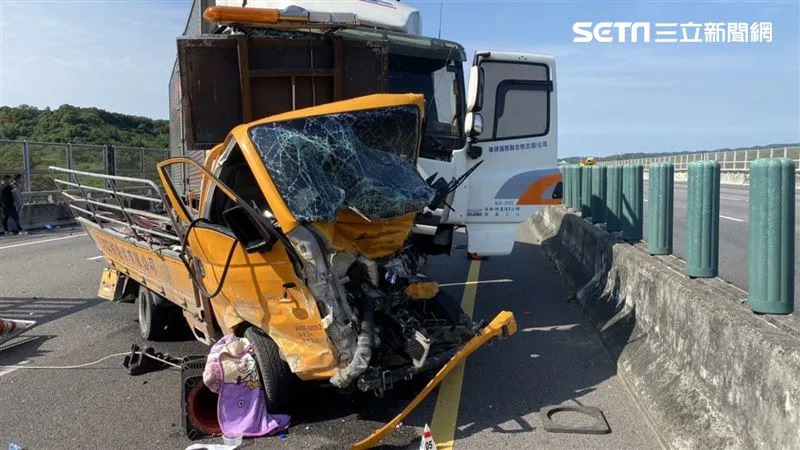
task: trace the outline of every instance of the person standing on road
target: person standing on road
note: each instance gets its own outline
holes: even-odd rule
[[[3,215],[2,223],[4,232],[9,233],[19,234],[20,229],[19,218],[14,203],[14,193],[15,187],[9,175],[5,175],[3,178],[2,188],[0,188],[0,209],[2,209]],[[8,219],[13,219],[16,225],[16,231],[11,231],[8,224]]]
[[[12,182],[14,186],[12,192],[14,203],[14,208],[16,212],[17,226],[21,234],[27,234],[27,232],[22,228],[21,223],[23,205],[22,192],[23,187],[22,184],[22,174],[15,174]]]
[[[10,180],[10,176],[3,176],[0,185],[0,193],[3,189]],[[0,199],[0,221],[5,224],[5,217],[2,199]],[[5,225],[3,225],[3,229],[0,231],[0,235],[4,235],[6,232]]]

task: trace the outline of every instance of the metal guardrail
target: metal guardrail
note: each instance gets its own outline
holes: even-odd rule
[[[719,162],[722,171],[731,172],[746,172],[750,170],[752,161],[764,158],[777,158],[784,157],[792,159],[795,163],[795,171],[800,173],[800,147],[774,147],[776,148],[738,150],[696,153],[688,153],[642,158],[618,160],[604,160],[598,161],[599,165],[610,166],[628,164],[642,164],[647,171],[650,164],[659,163],[673,163],[676,171],[687,171],[689,163],[705,160],[714,160]]]
[[[154,149],[109,145],[97,145],[7,140],[0,140],[0,174],[23,173],[23,197],[28,204],[43,199],[51,199],[53,195],[60,192],[54,183],[48,170],[49,166],[61,166],[71,170],[79,170],[84,172],[108,175],[118,175],[158,181],[156,164],[169,156],[168,149]],[[104,180],[98,179],[87,180],[87,184],[103,188]],[[74,175],[60,174],[64,177],[71,177]]]

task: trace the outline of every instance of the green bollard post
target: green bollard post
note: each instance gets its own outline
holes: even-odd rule
[[[673,243],[674,164],[670,163],[661,163],[659,164],[650,164],[649,169],[648,222],[648,231],[647,235],[648,251],[652,255],[667,255],[672,253]]]
[[[606,221],[606,215],[605,204],[607,168],[604,166],[594,166],[591,168],[592,178],[591,207],[591,215],[592,223],[602,223]]]
[[[591,167],[585,166],[580,168],[582,174],[581,185],[581,206],[580,210],[583,218],[588,218],[591,213],[591,198],[592,176]]]
[[[607,173],[607,180],[606,184],[607,189],[605,198],[606,202],[606,217],[607,231],[612,232],[617,231],[621,231],[622,180],[623,166],[613,166],[608,168]]]
[[[582,172],[580,166],[573,166],[572,193],[572,202],[571,206],[573,211],[577,213],[580,211],[581,201]]]
[[[750,204],[749,217],[748,270],[749,297],[748,302],[753,312],[769,314],[791,314],[794,310],[795,222],[795,164],[790,158],[757,159],[750,164],[749,197]]]
[[[707,160],[690,163],[688,171],[687,242],[687,275],[693,278],[709,278],[718,276],[719,250],[719,206],[720,184],[720,164],[716,161]]]
[[[571,166],[562,166],[561,170],[563,175],[562,177],[563,195],[562,204],[567,208],[571,208],[572,182],[572,175],[573,171]]]
[[[621,208],[621,226],[623,239],[630,241],[642,240],[643,226],[642,222],[643,214],[643,165],[631,164],[623,166],[623,180]]]

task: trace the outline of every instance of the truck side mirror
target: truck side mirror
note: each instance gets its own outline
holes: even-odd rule
[[[482,90],[483,84],[483,71],[477,66],[472,66],[470,70],[467,95],[467,109],[471,112],[477,112],[481,110],[482,106],[482,100],[483,94]]]
[[[466,114],[465,123],[465,128],[469,137],[474,138],[478,136],[482,133],[483,123],[483,119],[481,114],[477,112],[470,112]]]
[[[274,237],[265,226],[261,223],[260,218],[254,216],[246,209],[238,205],[224,211],[222,215],[224,220],[237,239],[248,253],[270,251],[275,243]]]

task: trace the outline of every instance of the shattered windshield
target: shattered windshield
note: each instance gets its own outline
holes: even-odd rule
[[[299,221],[334,221],[337,213],[343,207],[348,207],[369,218],[391,218],[422,210],[432,200],[434,192],[421,177],[416,168],[416,153],[419,140],[419,111],[415,105],[402,106],[295,119],[255,126],[249,130],[250,136],[261,156],[274,183],[289,208]]]

